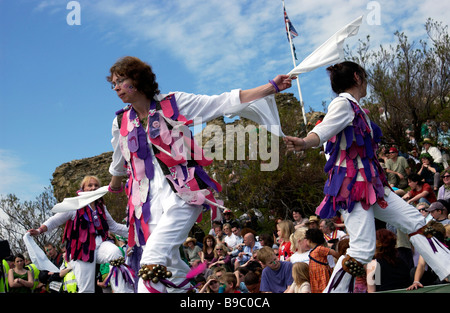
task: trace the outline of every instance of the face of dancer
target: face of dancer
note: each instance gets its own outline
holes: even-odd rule
[[[96,190],[100,187],[98,181],[95,179],[91,178],[83,187],[83,191],[92,191]]]
[[[111,82],[113,91],[116,91],[118,97],[125,103],[133,103],[136,99],[139,93],[135,87],[132,84],[130,79],[126,77],[114,74],[113,73]]]

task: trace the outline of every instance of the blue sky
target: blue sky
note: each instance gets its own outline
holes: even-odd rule
[[[73,12],[72,6],[67,10],[68,0],[0,0],[0,105],[2,121],[0,125],[0,195],[13,193],[23,200],[32,200],[48,186],[56,167],[72,160],[94,156],[111,150],[110,135],[114,112],[124,106],[105,80],[111,65],[119,58],[126,55],[136,56],[152,65],[162,92],[179,91],[206,94],[216,94],[236,88],[246,89],[265,83],[278,74],[288,73],[294,66],[285,33],[281,0],[127,0],[79,0],[81,25],[68,25],[67,16]],[[363,23],[357,36],[349,38],[345,43],[354,48],[358,40],[370,35],[375,47],[395,43],[395,30],[404,31],[411,40],[424,37],[424,24],[428,16],[449,25],[450,3],[427,0],[389,1],[285,0],[288,15],[300,35],[294,41],[299,62],[339,29],[360,15],[364,15]],[[329,103],[333,96],[324,69],[320,68],[299,78],[306,111],[322,109],[322,101]],[[298,99],[298,91],[295,85],[290,90]]]

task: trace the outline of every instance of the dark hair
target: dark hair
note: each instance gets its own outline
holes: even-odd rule
[[[265,245],[273,248],[274,240],[273,236],[266,233],[263,233],[259,235],[259,241],[263,240]]]
[[[16,254],[14,259],[18,258],[24,260],[25,260],[25,258],[23,254],[19,253],[17,254]]]
[[[350,88],[354,87],[357,83],[354,76],[355,72],[362,80],[366,80],[367,76],[366,72],[359,64],[348,61],[340,63],[330,66],[326,69],[330,76],[331,86],[333,91],[337,94],[341,93]]]
[[[418,174],[414,173],[408,176],[408,180],[413,181],[411,182],[416,182],[420,185],[423,185],[424,182],[422,181],[423,177]]]
[[[154,74],[150,65],[142,61],[138,58],[130,56],[126,56],[118,60],[110,69],[110,76],[107,76],[107,81],[111,83],[113,74],[126,77],[131,79],[134,87],[139,91],[145,94],[147,98],[152,99],[156,95],[160,93],[158,85],[156,81],[156,75]]]
[[[323,232],[320,229],[314,228],[310,229],[308,229],[305,234],[305,239],[306,239],[316,244],[321,245],[325,243],[325,240]]]

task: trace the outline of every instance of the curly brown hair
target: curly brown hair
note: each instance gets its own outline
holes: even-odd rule
[[[140,60],[139,58],[130,56],[126,56],[119,59],[110,69],[110,76],[107,76],[106,78],[108,82],[112,82],[112,77],[115,73],[118,76],[130,78],[134,87],[139,91],[145,94],[149,99],[153,99],[154,96],[160,93],[159,87],[156,81],[156,75],[154,74],[150,65]]]

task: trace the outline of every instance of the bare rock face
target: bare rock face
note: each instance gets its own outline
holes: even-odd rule
[[[62,202],[64,198],[76,196],[76,191],[80,189],[80,184],[83,178],[88,175],[99,177],[102,186],[109,184],[111,177],[109,171],[109,167],[112,157],[112,151],[103,153],[97,156],[71,161],[58,166],[53,174],[53,178],[51,182],[54,191],[54,195],[58,202]],[[109,193],[104,196],[104,199],[109,212],[117,222],[121,222],[126,215],[126,196],[124,192],[120,194],[113,194]],[[125,183],[126,179],[124,176],[123,182]]]
[[[112,152],[107,152],[96,156],[78,160],[74,160],[63,164],[56,168],[51,183],[54,189],[54,196],[59,202],[68,197],[72,197],[76,195],[76,191],[80,189],[80,184],[83,178],[88,175],[97,176],[100,180],[102,185],[108,184],[111,178],[108,169],[111,162]]]

